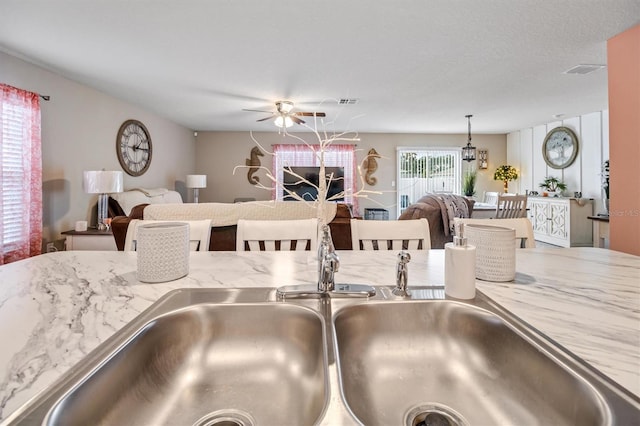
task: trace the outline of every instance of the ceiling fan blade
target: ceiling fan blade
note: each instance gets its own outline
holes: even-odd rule
[[[264,110],[246,109],[242,109],[242,111],[255,112],[269,113],[272,114],[273,112],[274,111]]]
[[[261,119],[255,120],[258,122],[259,122],[265,121],[271,119],[275,117],[275,115],[275,114],[268,117]]]
[[[294,114],[298,116],[309,116],[322,117],[326,117],[326,114],[323,112],[295,112]]]
[[[289,116],[291,119],[293,121],[298,124],[303,124],[306,122],[302,120],[293,115],[289,115]]]

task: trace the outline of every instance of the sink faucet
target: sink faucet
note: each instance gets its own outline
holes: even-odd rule
[[[407,291],[408,279],[408,269],[407,265],[410,261],[411,257],[409,253],[401,250],[397,257],[397,263],[396,286],[391,293],[397,296],[408,296],[409,292]]]
[[[335,250],[330,233],[329,226],[325,224],[322,228],[322,235],[320,243],[318,247],[318,291],[324,293],[335,290],[335,279],[334,274],[339,270],[339,258],[335,251]]]
[[[279,287],[276,292],[278,300],[283,300],[287,298],[299,298],[312,297],[316,298],[337,297],[372,297],[376,295],[376,289],[370,285],[360,284],[335,284],[335,273],[339,270],[340,262],[331,238],[330,230],[328,225],[323,225],[321,229],[321,235],[317,253],[318,263],[318,269],[317,284],[287,285]]]

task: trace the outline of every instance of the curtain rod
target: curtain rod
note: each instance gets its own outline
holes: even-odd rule
[[[50,96],[49,95],[45,95],[39,94],[37,95],[45,101],[49,101],[50,100]]]

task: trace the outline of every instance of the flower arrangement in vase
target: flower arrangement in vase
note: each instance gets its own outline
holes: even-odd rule
[[[557,178],[552,176],[547,176],[539,185],[540,188],[543,189],[543,196],[554,196],[559,190],[561,194],[561,192],[567,189],[567,185],[561,181]]]
[[[500,165],[496,170],[493,175],[494,180],[498,180],[503,181],[504,187],[503,185],[504,191],[506,194],[508,191],[508,182],[514,180],[518,179],[518,173],[514,166],[506,165]]]

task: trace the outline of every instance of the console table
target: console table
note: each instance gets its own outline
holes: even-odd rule
[[[564,247],[591,246],[593,241],[592,228],[587,216],[593,215],[593,199],[580,198],[582,199],[559,197],[528,197],[529,217],[532,223],[535,240]]]
[[[102,231],[95,229],[89,229],[85,231],[79,231],[71,230],[60,233],[65,236],[66,240],[65,242],[66,250],[94,250],[116,251],[117,249],[114,237],[111,231],[112,230]]]

